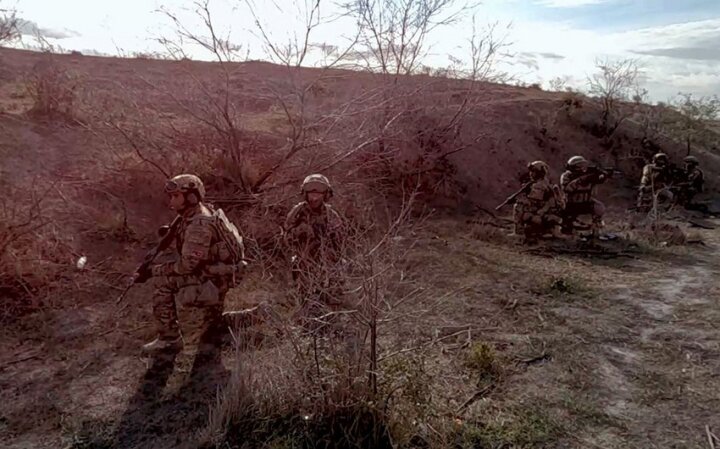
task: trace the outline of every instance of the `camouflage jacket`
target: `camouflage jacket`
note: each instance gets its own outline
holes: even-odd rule
[[[554,212],[564,207],[564,201],[560,192],[557,186],[553,185],[546,179],[542,179],[533,182],[530,186],[528,193],[519,201],[524,211],[542,215],[550,212]]]
[[[699,192],[702,192],[704,183],[704,173],[700,168],[696,167],[686,173],[686,181],[688,188],[692,189]]]
[[[153,276],[184,275],[191,275],[202,274],[203,269],[214,264],[222,259],[222,244],[215,225],[215,219],[211,208],[202,203],[184,213],[175,235],[176,250],[179,256],[178,261],[156,265],[151,268]]]
[[[292,208],[288,214],[283,227],[286,243],[291,249],[294,256],[306,258],[314,258],[319,257],[328,252],[335,258],[338,254],[345,232],[343,220],[338,213],[329,204],[323,204],[321,211],[313,211],[307,202],[303,201]]]
[[[570,170],[566,170],[560,177],[560,185],[566,197],[568,203],[572,204],[587,203],[591,202],[594,188],[597,183],[593,181],[592,177],[588,176],[581,172],[574,172]]]
[[[668,186],[671,182],[672,175],[668,166],[663,167],[652,163],[644,166],[641,181],[641,186],[646,187],[654,186],[654,190],[659,190]]]

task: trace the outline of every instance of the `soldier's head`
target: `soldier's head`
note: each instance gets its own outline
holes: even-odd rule
[[[662,167],[667,165],[669,161],[667,154],[663,153],[658,153],[654,155],[652,160],[654,164]]]
[[[528,164],[528,172],[532,181],[544,179],[548,175],[549,171],[549,167],[545,162],[541,161],[535,161]]]
[[[307,202],[312,209],[318,209],[327,201],[332,197],[333,191],[328,178],[321,174],[312,174],[305,178],[302,184],[301,192]]]
[[[168,180],[165,185],[165,191],[169,197],[169,204],[171,209],[180,212],[197,205],[205,198],[205,188],[200,178],[195,175],[189,174],[180,174]]]
[[[688,156],[686,157],[685,157],[683,161],[684,161],[686,169],[692,169],[698,166],[699,166],[699,161],[696,157],[692,156]]]
[[[575,172],[583,172],[587,171],[589,166],[589,162],[582,156],[572,156],[567,162],[566,166],[568,170]]]

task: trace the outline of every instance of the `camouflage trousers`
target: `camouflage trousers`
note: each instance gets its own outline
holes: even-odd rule
[[[155,319],[158,333],[160,338],[167,339],[177,338],[179,334],[179,328],[176,297],[185,288],[190,297],[189,305],[200,306],[205,308],[206,319],[220,319],[222,314],[224,297],[228,289],[227,283],[221,280],[214,280],[210,281],[197,276],[165,276],[157,278],[153,300],[153,315]]]
[[[537,235],[542,235],[560,225],[561,221],[558,211],[551,210],[544,213],[529,207],[525,207],[519,206],[514,212],[515,230],[516,234],[522,234],[526,236]]]

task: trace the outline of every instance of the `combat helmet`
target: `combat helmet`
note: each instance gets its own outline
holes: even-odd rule
[[[695,166],[699,165],[700,162],[699,161],[695,156],[688,156],[683,159],[685,164]]]
[[[530,173],[540,174],[540,178],[545,177],[549,172],[549,166],[545,162],[541,161],[534,161],[529,163],[527,167]]]
[[[195,204],[202,201],[205,197],[206,192],[203,184],[201,180],[198,176],[191,174],[180,174],[168,180],[165,185],[165,192],[167,193],[182,192],[188,202]]]
[[[589,165],[588,161],[582,156],[577,155],[572,157],[568,160],[566,165],[568,170],[572,170],[580,168],[583,166],[585,166]]]
[[[654,155],[652,160],[656,165],[658,162],[662,162],[663,164],[667,164],[669,160],[667,154],[661,152]]]
[[[316,192],[325,193],[325,199],[328,199],[332,196],[333,192],[331,185],[327,177],[321,174],[311,174],[305,178],[302,184],[301,190],[301,194],[304,195],[309,192]]]

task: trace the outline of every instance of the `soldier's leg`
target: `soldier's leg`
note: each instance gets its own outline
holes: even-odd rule
[[[522,216],[523,214],[522,205],[516,202],[513,206],[513,212],[514,234],[517,235],[522,235]]]
[[[152,298],[153,308],[152,308],[157,330],[158,337],[151,342],[143,346],[143,351],[150,352],[168,349],[175,349],[182,346],[180,334],[175,296],[183,284],[181,277],[177,276],[169,276],[157,278],[155,291]]]

